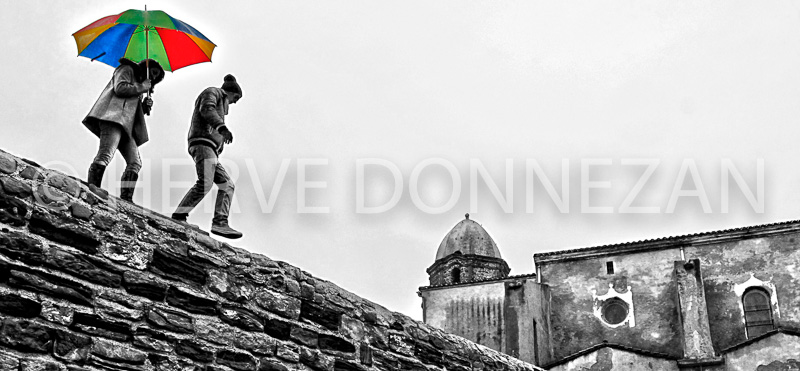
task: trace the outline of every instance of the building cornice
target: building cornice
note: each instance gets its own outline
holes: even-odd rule
[[[600,343],[562,358],[553,362],[551,362],[543,366],[543,368],[548,369],[568,362],[606,347],[619,350],[626,351],[650,357],[677,361],[679,357],[672,356],[668,354],[640,349],[616,343],[604,342]]]
[[[425,271],[430,274],[437,268],[441,266],[445,265],[451,261],[456,260],[477,261],[491,263],[500,263],[505,269],[510,270],[506,262],[502,258],[498,258],[481,255],[471,254],[465,254],[455,253],[443,258],[436,261]]]
[[[676,236],[630,242],[548,252],[534,254],[534,261],[537,266],[555,262],[589,259],[606,256],[679,248],[689,246],[698,246],[737,241],[746,239],[766,237],[795,232],[800,232],[800,219],[782,222],[705,232]]]
[[[451,288],[456,287],[462,287],[478,285],[482,285],[488,283],[521,280],[519,279],[536,279],[536,273],[529,273],[531,274],[526,274],[489,279],[466,282],[455,284],[435,285],[423,286],[418,288],[420,292],[425,291],[431,291],[439,289]]]

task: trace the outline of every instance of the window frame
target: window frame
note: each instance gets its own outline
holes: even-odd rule
[[[769,291],[762,287],[750,287],[744,291],[741,297],[741,301],[743,312],[745,327],[745,333],[747,340],[761,335],[775,328],[775,316],[773,307],[771,301],[772,296]],[[748,306],[748,298],[753,295],[760,295],[767,305],[755,306]],[[748,321],[748,314],[753,314],[757,315],[763,313],[768,314],[768,320],[752,321]],[[757,333],[753,334],[755,329],[760,329]],[[769,326],[769,329],[763,329],[764,326]]]

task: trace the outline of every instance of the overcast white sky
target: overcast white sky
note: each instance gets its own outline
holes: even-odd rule
[[[227,121],[236,139],[221,156],[239,171],[232,224],[246,235],[232,244],[288,262],[391,309],[422,319],[417,287],[428,284],[426,272],[444,235],[468,212],[492,234],[514,275],[533,272],[533,253],[598,245],[796,219],[800,208],[798,157],[800,103],[800,5],[790,1],[433,1],[259,1],[148,1],[146,5],[193,25],[218,45],[211,63],[191,66],[171,74],[156,88],[154,112],[148,119],[151,141],[140,148],[145,163],[135,201],[168,216],[194,179],[185,139],[195,98],[207,86],[220,86],[225,73],[236,75],[245,97],[231,108]],[[99,141],[80,123],[113,73],[111,67],[79,57],[71,34],[97,19],[132,8],[143,9],[145,3],[126,1],[3,1],[0,18],[3,119],[0,149],[84,178]],[[396,164],[404,185],[399,203],[382,214],[357,214],[356,162],[372,158]],[[758,160],[764,163],[764,211],[758,214],[732,180],[728,213],[722,213],[721,167],[728,158],[755,192]],[[535,159],[560,193],[562,160],[569,161],[569,210],[562,214],[538,182],[526,182],[527,159]],[[392,197],[394,181],[389,170],[374,165],[366,168],[365,187],[367,206],[380,206]],[[504,210],[481,178],[477,183],[478,202],[470,206],[470,162],[480,162],[504,195],[510,175],[514,210]],[[414,193],[430,206],[445,206],[452,193],[452,178],[442,165],[426,166],[412,188],[413,169],[430,161],[451,164],[461,179],[460,197],[442,213],[429,214],[411,200]],[[622,164],[626,158],[658,165],[632,205],[659,209],[660,213],[624,214],[619,209],[647,166]],[[304,160],[307,182],[324,182],[324,187],[305,190],[307,206],[328,208],[328,214],[298,213],[298,175]],[[702,197],[679,197],[670,202],[682,173],[691,175],[679,188],[692,191],[701,182],[709,203],[704,213]],[[257,199],[269,199],[283,161],[289,163],[271,212],[264,212]],[[591,182],[589,207],[612,207],[612,213],[582,213],[581,179]],[[213,195],[189,219],[209,229]],[[113,194],[124,163],[119,155],[103,181]],[[581,164],[590,165],[598,158],[610,165],[591,165],[589,179],[582,178]],[[533,213],[526,212],[528,187],[535,191]]]

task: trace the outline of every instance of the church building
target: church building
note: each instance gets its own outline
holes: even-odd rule
[[[439,245],[435,260],[428,270],[430,284],[419,289],[422,300],[423,319],[426,323],[549,370],[800,370],[800,220],[626,243],[534,254],[535,274],[512,275],[495,242],[483,227],[467,216],[456,224]]]

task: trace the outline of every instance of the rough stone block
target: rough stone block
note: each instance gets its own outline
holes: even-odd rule
[[[91,314],[76,312],[73,317],[73,321],[69,328],[75,330],[80,331],[93,336],[98,336],[123,342],[131,341],[132,333],[130,324],[120,321],[108,320],[95,314]]]
[[[150,257],[153,249],[153,246],[142,243],[136,243],[129,241],[127,242],[120,242],[108,243],[101,246],[100,251],[102,256],[114,262],[139,270],[145,269],[150,261]]]
[[[221,305],[219,311],[220,319],[227,323],[249,331],[253,331],[264,332],[264,326],[260,318],[251,311],[245,308],[227,305]]]
[[[95,307],[98,313],[105,315],[119,318],[132,321],[138,321],[142,320],[144,316],[144,312],[141,310],[129,308],[115,302],[99,298],[97,298],[95,302]]]
[[[252,356],[246,353],[227,350],[219,350],[216,355],[216,363],[226,366],[239,371],[254,371],[256,367],[256,359]]]
[[[283,365],[278,361],[274,359],[267,358],[263,358],[260,360],[259,371],[290,371],[290,369]]]
[[[269,335],[277,339],[282,340],[288,340],[290,336],[293,324],[287,321],[283,320],[279,318],[268,318],[270,317],[264,319],[264,331]]]
[[[314,296],[315,292],[314,286],[303,282],[301,283],[300,284],[300,297],[307,300],[312,300]]]
[[[235,328],[230,326],[215,318],[197,318],[196,323],[197,338],[210,342],[223,345],[228,345],[233,343],[235,335]]]
[[[209,270],[208,286],[211,291],[223,297],[234,302],[245,303],[254,297],[256,289],[252,283],[234,275],[230,275],[223,271],[217,270]]]
[[[26,198],[30,197],[33,193],[31,186],[24,182],[20,180],[14,178],[6,177],[0,177],[0,185],[6,194],[25,199]]]
[[[99,229],[106,231],[112,230],[116,222],[114,218],[108,215],[95,213],[92,218],[94,225]]]
[[[158,302],[164,301],[168,285],[144,273],[133,271],[128,271],[123,274],[123,285],[128,293],[144,297],[152,300]]]
[[[172,285],[167,291],[166,299],[167,303],[178,308],[180,308],[190,312],[209,315],[216,314],[216,306],[217,302],[203,295],[184,288],[179,288]]]
[[[72,221],[65,218],[36,210],[31,217],[29,228],[31,232],[42,236],[52,241],[76,248],[89,254],[96,254],[100,245],[100,242],[93,231],[85,227],[76,224]]]
[[[0,172],[7,174],[15,173],[17,167],[17,163],[15,158],[10,155],[6,154],[7,153],[0,152]]]
[[[154,273],[183,282],[204,286],[206,282],[206,274],[199,264],[191,258],[186,256],[178,256],[170,254],[160,249],[153,250],[153,258],[150,268]]]
[[[58,358],[69,362],[82,363],[88,359],[93,342],[91,338],[87,336],[81,335],[68,331],[60,330],[56,330],[53,354]]]
[[[269,356],[275,355],[277,343],[275,339],[263,333],[257,333],[246,331],[239,331],[235,332],[234,345],[238,348],[249,351],[255,354],[264,355],[271,355]]]
[[[91,289],[80,283],[42,272],[36,272],[32,271],[28,273],[16,270],[11,270],[9,281],[10,286],[43,293],[58,298],[67,300],[77,304],[91,306],[93,294]]]
[[[41,317],[48,321],[66,326],[72,323],[74,312],[73,308],[45,300],[42,303]]]
[[[351,353],[355,352],[355,346],[349,341],[339,336],[326,334],[319,334],[318,341],[320,349],[324,350],[328,350],[347,353]]]
[[[55,268],[86,280],[103,286],[115,288],[121,287],[122,278],[119,274],[111,272],[98,268],[90,259],[85,256],[70,253],[57,248],[51,248],[49,256],[47,260],[47,264]]]
[[[7,318],[3,322],[0,331],[0,344],[23,352],[40,353],[47,353],[50,351],[54,334],[54,329],[29,320],[19,320]]]
[[[439,366],[446,366],[443,363],[443,353],[438,349],[432,345],[424,342],[417,342],[415,345],[415,352],[414,350],[415,357],[424,363]]]
[[[19,368],[19,357],[13,354],[7,353],[0,350],[0,370],[5,371],[17,371]]]
[[[73,197],[78,197],[81,189],[79,182],[65,175],[53,172],[51,172],[47,177],[47,183],[51,186],[60,190]]]
[[[315,370],[333,370],[334,362],[334,358],[330,356],[321,353],[317,350],[305,348],[300,347],[300,362],[305,365],[306,365]]]
[[[26,218],[29,207],[24,201],[7,194],[0,188],[0,222],[12,225],[13,226],[22,226],[26,224]]]
[[[342,320],[340,328],[340,333],[351,339],[364,339],[366,331],[364,323],[359,320],[352,318],[348,316],[342,316]]]
[[[176,354],[187,357],[200,362],[210,362],[214,360],[215,350],[210,347],[193,340],[179,340],[175,347]]]
[[[174,332],[181,333],[194,333],[194,327],[192,323],[192,318],[180,312],[169,310],[164,308],[154,307],[147,312],[146,320],[151,325]]]
[[[122,344],[102,339],[95,339],[91,349],[91,364],[106,368],[127,368],[124,366],[143,366],[148,359],[147,354],[138,350],[126,346]]]
[[[389,350],[388,332],[389,331],[382,327],[373,326],[369,325],[367,327],[368,338],[370,339],[370,345],[383,350]]]
[[[369,369],[365,367],[360,365],[356,362],[351,360],[336,359],[334,363],[333,369],[336,371],[368,371]]]
[[[15,294],[8,293],[0,294],[0,312],[4,314],[16,317],[31,318],[36,317],[41,313],[42,305],[37,302],[20,296]]]
[[[197,362],[185,358],[173,356],[169,357],[153,353],[152,352],[149,356],[150,361],[153,366],[153,371],[207,371],[208,366],[204,367],[195,363]]]
[[[149,328],[145,326],[139,326],[135,331],[133,337],[133,344],[137,347],[147,350],[169,353],[173,351],[175,347],[174,344],[174,339],[167,337],[164,333]]]
[[[93,213],[93,211],[88,207],[79,203],[72,203],[69,207],[72,216],[78,219],[85,220],[90,220]]]
[[[66,206],[70,201],[68,194],[48,185],[42,184],[37,187],[34,196],[35,201],[40,204],[43,205],[60,210],[64,210],[68,207]]]
[[[188,254],[192,259],[201,264],[205,267],[219,267],[223,268],[229,266],[226,260],[204,251],[193,248],[188,250]]]
[[[314,331],[300,327],[295,325],[296,326],[292,326],[290,333],[290,339],[297,343],[308,347],[315,348],[318,346],[318,334]]]
[[[408,356],[414,356],[414,340],[408,336],[401,333],[393,332],[389,334],[388,339],[389,349],[396,353]]]
[[[139,298],[129,295],[123,290],[103,290],[97,295],[102,299],[116,303],[132,309],[143,310],[147,309],[152,304],[147,300],[142,300]]]
[[[262,290],[255,294],[255,300],[257,304],[268,311],[290,319],[298,319],[301,311],[300,307],[301,303],[299,299],[267,290]]]
[[[42,359],[24,359],[20,363],[19,371],[66,371],[66,366],[60,363],[48,360]]]
[[[308,301],[303,301],[300,310],[300,318],[306,319],[321,325],[326,328],[333,331],[338,331],[341,324],[342,312],[326,308]]]
[[[27,166],[20,172],[20,176],[23,178],[28,180],[39,181],[43,180],[45,177],[42,172],[35,168],[36,167]]]
[[[21,232],[13,232],[0,234],[0,253],[12,258],[34,266],[42,264],[45,260],[44,249],[41,242]]]
[[[296,344],[282,342],[278,344],[276,351],[276,356],[277,358],[285,360],[289,362],[296,363],[300,361],[299,354],[299,348]]]

